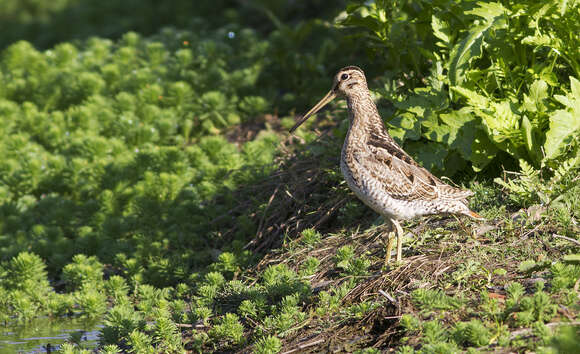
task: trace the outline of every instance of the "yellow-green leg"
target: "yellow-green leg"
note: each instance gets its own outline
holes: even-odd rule
[[[401,262],[402,258],[402,246],[403,236],[404,236],[402,228],[398,222],[399,221],[397,221],[393,219],[392,222],[395,225],[397,238],[397,253],[396,260],[397,262]]]
[[[393,244],[393,240],[395,236],[395,233],[391,231],[388,235],[388,241],[386,249],[385,261],[385,265],[389,264],[390,263],[392,250]]]
[[[394,238],[397,237],[397,248],[396,263],[400,262],[402,259],[402,243],[403,231],[400,225],[397,220],[392,219],[391,221],[395,228],[396,229],[388,234],[388,241],[386,249],[385,264],[389,263],[391,259],[391,254],[393,246]]]

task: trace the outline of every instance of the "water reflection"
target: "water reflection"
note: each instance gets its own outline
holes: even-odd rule
[[[0,353],[45,353],[49,351],[56,352],[61,344],[72,338],[84,348],[91,349],[97,347],[99,331],[103,326],[100,319],[91,320],[76,318],[61,318],[55,319],[43,318],[39,318],[25,324],[16,324],[0,327]]]

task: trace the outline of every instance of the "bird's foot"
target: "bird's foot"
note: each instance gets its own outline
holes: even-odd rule
[[[388,241],[386,246],[385,263],[384,262],[385,267],[395,265],[395,266],[401,263],[402,259],[401,255],[401,251],[399,248],[399,240],[397,240],[397,251],[396,256],[394,261],[392,258],[392,253],[394,244],[394,240],[397,236],[394,232],[390,232],[388,236]]]
[[[392,222],[395,227],[395,231],[388,234],[388,241],[386,249],[385,266],[386,266],[390,263],[392,256],[391,255],[395,236],[397,240],[396,264],[402,263],[402,243],[403,231],[400,225],[396,220],[392,220]]]

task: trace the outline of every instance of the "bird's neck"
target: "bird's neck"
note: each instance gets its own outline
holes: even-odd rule
[[[348,107],[350,124],[349,129],[349,138],[353,138],[360,139],[373,133],[380,133],[385,131],[384,124],[378,112],[377,108],[368,91],[366,92],[355,93],[347,97],[347,103]]]

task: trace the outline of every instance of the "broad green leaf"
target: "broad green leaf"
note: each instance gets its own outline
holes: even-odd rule
[[[469,103],[476,108],[485,109],[489,107],[490,103],[489,99],[481,95],[474,91],[459,86],[451,87],[451,90],[468,99]]]
[[[580,81],[574,77],[570,76],[571,87],[571,91],[573,98],[574,99],[578,101],[580,100]]]
[[[389,129],[389,134],[394,138],[401,144],[403,142],[408,139],[415,140],[419,139],[420,135],[421,127],[420,123],[414,115],[409,113],[404,113],[397,116],[388,122]]]
[[[559,95],[554,95],[554,99],[555,99],[562,104],[567,107],[572,108],[572,102],[567,96]]]
[[[545,111],[545,106],[544,102],[547,97],[548,99],[548,87],[547,83],[543,80],[536,80],[530,87],[529,92],[529,96],[524,93],[524,101],[523,105],[524,109],[530,112],[535,112],[539,111],[541,112]]]
[[[493,160],[498,152],[498,148],[489,140],[488,136],[485,132],[481,130],[477,130],[473,142],[472,147],[471,160],[474,171],[479,172]]]
[[[448,47],[451,41],[451,32],[448,23],[444,21],[433,15],[432,18],[431,24],[433,31],[433,35],[442,41],[436,44],[443,47]]]
[[[427,110],[439,110],[444,109],[448,106],[448,101],[444,91],[436,91],[429,88],[418,88],[414,90],[414,94],[410,95],[406,100],[399,102],[395,102],[394,105],[399,109],[416,114],[420,118],[424,116]]]
[[[472,153],[472,146],[476,133],[479,129],[473,113],[469,107],[465,107],[460,110],[452,112],[448,114],[441,114],[439,117],[449,128],[455,134],[450,134],[450,138],[447,143],[453,148],[459,151],[462,157],[467,160],[470,160]]]
[[[453,48],[450,54],[449,75],[450,84],[454,86],[462,84],[465,78],[465,74],[464,74],[468,67],[469,61],[475,58],[479,58],[482,53],[483,36],[484,32],[488,30],[489,26],[484,25],[473,28],[466,37]]]
[[[490,105],[495,114],[487,115],[487,119],[485,119],[485,122],[492,130],[507,131],[518,129],[518,124],[520,120],[520,116],[517,113],[513,104],[506,100],[498,102],[494,102]]]
[[[478,8],[476,8],[465,13],[475,15],[485,19],[483,24],[473,27],[457,45],[453,49],[450,54],[449,63],[449,79],[452,86],[460,85],[465,79],[465,74],[471,60],[481,57],[484,38],[488,31],[506,27],[506,16],[510,12],[499,3],[484,3],[478,2]]]
[[[541,101],[548,97],[548,87],[546,82],[542,80],[536,80],[530,87],[530,97],[536,101]]]
[[[580,134],[580,83],[575,77],[570,77],[571,85],[571,92],[564,96],[555,94],[554,98],[564,105],[568,109],[555,111],[550,117],[550,127],[546,135],[546,140],[544,146],[545,156],[545,160],[553,159],[561,155],[566,149],[568,144]]]
[[[528,36],[522,39],[522,43],[535,46],[539,46],[556,47],[556,48],[560,47],[556,39],[548,35],[543,34],[541,35],[537,34],[539,35]]]
[[[534,162],[539,162],[541,154],[538,150],[538,145],[537,145],[535,128],[532,125],[527,116],[523,115],[521,128],[525,141],[526,147],[530,155]]]
[[[449,145],[454,140],[457,133],[457,129],[454,129],[445,124],[441,124],[436,121],[429,120],[422,122],[423,133],[422,131],[423,136],[430,140]]]
[[[559,110],[550,116],[550,128],[546,134],[546,141],[544,145],[545,159],[553,159],[561,155],[565,150],[567,146],[580,132],[580,114],[574,114],[565,110]]]
[[[471,15],[475,15],[484,18],[489,22],[493,21],[498,17],[504,15],[509,15],[510,11],[501,4],[496,2],[484,3],[486,2],[478,2],[477,4],[479,7],[473,9],[465,12],[466,14]]]
[[[419,162],[423,166],[429,170],[436,173],[445,171],[445,159],[450,151],[445,145],[438,143],[420,140],[418,141],[410,141],[405,144],[405,150]]]

